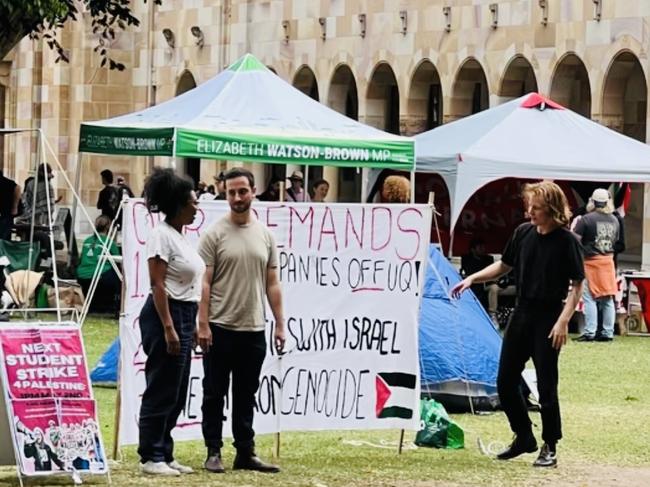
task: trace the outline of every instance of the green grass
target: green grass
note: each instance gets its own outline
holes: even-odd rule
[[[484,415],[454,415],[454,419],[465,429],[467,447],[463,450],[407,449],[399,456],[396,451],[399,431],[341,431],[310,433],[283,433],[280,464],[284,472],[275,476],[227,471],[226,475],[210,475],[200,469],[205,453],[201,441],[178,443],[176,451],[178,460],[197,468],[198,474],[173,480],[142,477],[137,470],[138,458],[134,447],[123,448],[118,461],[110,463],[114,485],[191,485],[337,486],[478,485],[512,486],[529,485],[650,485],[650,338],[624,337],[609,343],[570,343],[561,355],[560,390],[565,439],[559,445],[560,468],[540,471],[529,466],[535,455],[527,455],[509,462],[498,462],[482,454],[477,446],[478,439],[495,449],[512,438],[503,413]],[[83,330],[89,366],[93,365],[117,334],[116,321],[91,316]],[[112,451],[114,428],[115,389],[95,388],[95,396],[99,404],[100,420],[107,451]],[[258,453],[269,460],[273,449],[272,435],[258,437]],[[0,485],[18,485],[13,470],[3,469],[0,473]],[[227,467],[232,463],[233,451],[228,446],[223,452]],[[538,415],[534,413],[535,432],[539,439],[541,423]],[[390,448],[376,448],[362,442],[393,444]],[[100,478],[89,478],[84,482],[100,485],[105,481]],[[415,434],[407,432],[405,444],[409,444]],[[63,485],[62,478],[50,485]]]

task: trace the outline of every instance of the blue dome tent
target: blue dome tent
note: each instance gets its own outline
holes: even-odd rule
[[[471,291],[465,292],[458,301],[450,299],[449,291],[460,279],[459,273],[432,244],[429,253],[429,263],[426,271],[420,315],[419,341],[420,347],[421,387],[423,395],[433,397],[444,404],[447,409],[453,411],[465,411],[470,409],[470,396],[475,409],[495,408],[498,403],[496,381],[501,344],[501,338],[484,309]]]

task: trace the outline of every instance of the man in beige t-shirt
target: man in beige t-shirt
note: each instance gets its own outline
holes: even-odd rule
[[[250,207],[255,195],[254,175],[245,169],[235,168],[225,174],[226,196],[231,212],[213,225],[200,237],[199,252],[206,265],[199,311],[198,341],[203,351],[204,378],[203,383],[202,428],[208,456],[204,466],[209,472],[224,473],[221,457],[224,402],[232,376],[232,426],[236,455],[233,468],[273,473],[278,472],[278,467],[264,463],[255,455],[253,422],[255,395],[258,389],[260,372],[266,353],[265,324],[265,298],[268,299],[275,321],[274,339],[277,352],[283,351],[285,340],[285,327],[282,308],[281,286],[278,277],[276,244],[272,233],[251,215]]]

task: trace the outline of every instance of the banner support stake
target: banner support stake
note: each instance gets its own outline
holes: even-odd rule
[[[276,432],[274,436],[274,458],[276,458],[276,459],[280,457],[280,443],[281,437],[280,432]]]
[[[121,363],[122,345],[120,341],[120,353],[118,357],[118,365],[117,376],[118,380],[117,387],[117,392],[115,402],[114,429],[114,433],[112,455],[113,459],[116,460],[119,452],[119,439],[121,416],[121,385],[120,381],[121,373]],[[124,315],[124,308],[126,289],[126,275],[121,283],[120,316],[120,322]],[[118,323],[118,339],[120,339],[119,327],[121,328],[119,321]],[[121,210],[123,201],[120,207]]]
[[[405,431],[406,430],[402,429],[400,430],[400,434],[398,446],[398,455],[402,455],[404,437]]]

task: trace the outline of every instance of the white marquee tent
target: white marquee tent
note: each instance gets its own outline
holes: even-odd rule
[[[247,162],[389,168],[412,171],[414,166],[414,139],[387,133],[351,119],[312,99],[277,76],[252,55],[247,54],[218,75],[193,89],[158,105],[110,119],[83,123],[81,127],[79,152],[107,154],[154,155],[234,160]]]
[[[441,175],[448,187],[451,207],[451,228],[453,229],[466,203],[477,190],[489,183],[502,178],[547,179],[577,181],[629,182],[650,182],[650,146],[628,137],[575,113],[536,93],[532,93],[493,108],[442,126],[416,136],[416,172],[433,172]]]

